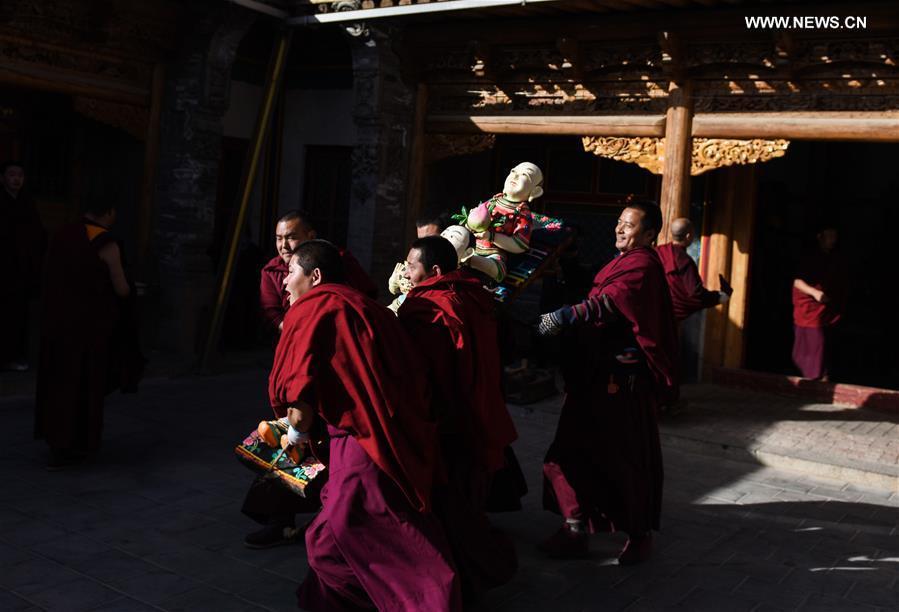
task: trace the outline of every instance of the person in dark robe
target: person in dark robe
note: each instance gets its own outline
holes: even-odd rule
[[[308,214],[299,210],[293,210],[281,217],[276,225],[275,234],[277,255],[267,262],[262,269],[260,287],[260,305],[263,318],[268,328],[276,335],[281,331],[284,317],[289,305],[287,292],[284,287],[284,279],[288,273],[288,262],[292,253],[297,246],[305,241],[317,238],[317,233]],[[373,299],[377,297],[377,288],[356,259],[347,249],[340,249],[341,255],[348,284]]]
[[[443,462],[449,483],[434,488],[435,511],[446,531],[460,576],[464,601],[473,602],[488,589],[502,585],[513,577],[517,568],[517,559],[513,543],[492,527],[486,513],[487,496],[492,476],[505,465],[504,451],[518,436],[506,406],[501,388],[499,351],[493,299],[475,275],[458,267],[457,251],[448,240],[440,236],[430,236],[414,241],[405,263],[406,277],[413,286],[398,312],[399,319],[418,346],[427,363],[432,391],[432,407],[438,422]]]
[[[555,437],[544,460],[544,507],[563,515],[564,525],[540,547],[546,555],[559,558],[572,558],[588,556],[588,534],[598,530],[624,531],[629,538],[617,561],[623,565],[641,562],[652,556],[652,530],[659,530],[662,498],[663,470],[656,411],[661,403],[676,401],[678,385],[675,367],[677,340],[671,300],[662,264],[652,245],[661,227],[661,213],[655,203],[638,201],[628,204],[620,215],[615,231],[618,256],[598,272],[586,301],[542,315],[538,331],[545,336],[573,327],[574,346],[569,349],[565,374],[566,396]]]
[[[697,311],[725,303],[729,300],[730,294],[725,291],[711,291],[704,287],[696,264],[687,252],[687,248],[692,244],[694,237],[693,223],[687,218],[677,218],[671,222],[670,227],[672,242],[655,247],[662,263],[670,291],[674,315],[679,323]]]
[[[321,493],[322,509],[305,533],[309,571],[297,594],[300,607],[313,612],[342,610],[440,611],[461,609],[461,596],[451,553],[440,524],[431,511],[432,486],[438,470],[437,427],[428,414],[429,398],[421,357],[392,312],[342,282],[341,255],[336,247],[320,239],[299,244],[291,260],[286,284],[291,299],[270,377],[269,396],[276,415],[287,416],[291,428],[290,439],[300,442],[318,418],[326,424],[330,438],[329,479]]]
[[[3,281],[0,285],[0,370],[25,371],[29,369],[27,356],[28,318],[29,298],[37,293],[40,283],[40,269],[46,241],[45,232],[33,200],[25,187],[25,170],[20,162],[6,162],[0,168],[0,277]]]
[[[102,434],[104,398],[111,388],[109,371],[111,341],[119,320],[118,298],[128,298],[131,292],[122,264],[122,255],[118,244],[109,232],[116,219],[115,207],[107,201],[95,199],[81,221],[62,227],[51,241],[44,278],[36,398],[35,437],[45,439],[52,451],[48,469],[57,469],[79,462],[99,449]]]
[[[828,381],[833,329],[840,320],[845,302],[848,273],[845,262],[837,250],[838,232],[834,227],[824,227],[816,234],[817,248],[802,257],[792,289],[794,330],[793,361],[804,379]]]

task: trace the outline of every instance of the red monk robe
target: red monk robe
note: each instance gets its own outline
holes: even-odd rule
[[[570,363],[566,373],[566,397],[555,438],[544,460],[544,507],[559,512],[567,519],[583,520],[590,531],[599,529],[620,530],[637,537],[659,528],[663,479],[663,468],[656,413],[660,402],[673,401],[678,396],[675,363],[677,340],[669,292],[659,257],[651,247],[639,247],[621,254],[598,273],[587,301],[573,308],[580,323],[573,334],[576,347],[566,356]]]
[[[491,475],[504,466],[504,449],[518,437],[502,395],[500,358],[492,295],[484,290],[480,281],[467,271],[455,270],[449,273],[432,277],[420,283],[409,292],[398,312],[399,319],[419,347],[429,367],[435,407],[438,416],[443,460],[448,474],[448,485],[435,489],[435,510],[446,530],[459,571],[465,600],[470,602],[486,590],[503,584],[512,578],[517,568],[515,549],[510,540],[491,527],[485,509]]]
[[[830,357],[831,331],[841,318],[846,299],[848,279],[848,272],[845,262],[839,253],[819,251],[803,256],[796,277],[815,289],[823,291],[827,299],[824,303],[818,301],[813,297],[793,287],[792,294],[794,329],[794,341],[792,357],[803,378],[818,379],[827,376]]]
[[[117,301],[110,278],[109,268],[98,256],[99,250],[113,240],[105,229],[93,224],[79,223],[62,227],[50,244],[43,288],[39,366],[37,375],[35,437],[45,439],[55,453],[87,453],[96,451],[100,445],[103,422],[103,402],[108,390],[108,378],[110,339],[118,318]]]
[[[436,425],[427,418],[428,398],[417,352],[390,311],[343,284],[323,284],[302,295],[287,312],[270,379],[270,400],[277,414],[284,415],[288,406],[302,401],[310,405],[327,424],[330,435],[329,479],[321,494],[323,508],[305,533],[310,570],[298,593],[300,607],[313,611],[355,610],[438,611],[460,608],[459,586],[443,531],[429,510],[437,457]]]
[[[680,322],[699,310],[714,307],[720,303],[721,297],[720,292],[707,290],[703,285],[695,262],[688,254],[685,247],[674,243],[669,243],[655,247],[664,269],[670,292],[675,319]]]
[[[284,287],[283,282],[288,273],[288,265],[279,254],[270,260],[262,269],[260,287],[260,306],[263,319],[273,332],[277,333],[289,306],[288,294]],[[377,298],[377,288],[356,259],[348,250],[341,249],[340,253],[342,258],[347,285],[354,288],[373,299]]]

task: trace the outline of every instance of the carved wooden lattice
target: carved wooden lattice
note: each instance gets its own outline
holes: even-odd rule
[[[691,175],[695,176],[711,170],[727,166],[766,162],[785,155],[790,142],[784,139],[770,140],[760,139],[746,140],[694,138],[692,144]],[[604,157],[630,163],[635,163],[655,174],[663,174],[665,146],[664,138],[642,137],[582,137],[584,150]]]

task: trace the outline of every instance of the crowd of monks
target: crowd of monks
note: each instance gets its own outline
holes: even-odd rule
[[[326,485],[310,500],[290,495],[260,500],[249,494],[243,511],[266,525],[246,538],[246,545],[258,549],[304,537],[310,570],[298,591],[298,604],[306,610],[457,610],[512,578],[518,565],[514,544],[488,519],[488,499],[500,473],[509,468],[509,448],[518,435],[505,405],[494,298],[476,271],[461,265],[458,245],[439,235],[440,219],[424,221],[401,269],[407,295],[393,311],[375,300],[377,289],[350,253],[320,238],[306,214],[296,210],[282,217],[275,228],[277,254],[262,270],[260,289],[261,312],[277,344],[269,382],[269,399],[275,415],[288,421],[290,446],[327,445]],[[559,528],[538,547],[549,558],[587,557],[589,533],[620,530],[629,537],[617,560],[622,566],[650,559],[662,509],[663,467],[657,420],[660,408],[678,401],[678,322],[697,311],[728,301],[730,291],[706,291],[688,249],[694,232],[687,218],[671,223],[672,243],[655,248],[663,219],[656,203],[633,201],[622,210],[615,229],[616,257],[599,271],[585,300],[543,314],[535,331],[543,336],[564,335],[565,399],[554,438],[543,461],[543,507],[562,516]],[[72,464],[99,448],[104,395],[114,387],[126,388],[143,359],[115,339],[127,317],[127,301],[133,292],[124,270],[121,248],[108,231],[116,219],[112,202],[93,202],[80,222],[64,226],[51,242],[46,265],[66,270],[44,286],[35,432],[52,447],[51,467]],[[838,318],[836,293],[821,287],[842,272],[830,256],[836,236],[819,234],[822,253],[793,284],[797,310],[797,341],[814,348],[823,345],[822,335],[800,330],[809,321],[826,328]],[[294,525],[297,512],[314,516],[301,530]],[[113,376],[110,362],[126,366]],[[16,181],[5,176],[6,193]]]
[[[372,299],[373,286],[347,251],[317,238],[308,218],[297,210],[282,218],[275,229],[278,254],[263,270],[261,289],[265,318],[279,336],[269,383],[270,400],[276,416],[288,418],[291,439],[300,446],[325,433],[329,441],[327,481],[315,503],[273,505],[252,515],[267,525],[246,538],[254,549],[285,542],[303,533],[310,570],[298,592],[300,607],[310,610],[456,610],[512,578],[517,566],[514,544],[488,520],[487,500],[492,481],[505,466],[505,451],[517,436],[502,394],[500,349],[492,294],[484,288],[484,277],[460,264],[456,246],[437,234],[440,222],[422,223],[404,263],[404,279],[411,288],[395,313]],[[727,300],[727,293],[706,291],[686,250],[693,235],[689,220],[676,220],[673,244],[658,251],[653,245],[661,228],[661,213],[653,202],[632,202],[622,211],[614,234],[619,255],[599,272],[585,301],[542,315],[537,332],[546,336],[569,331],[564,371],[566,397],[555,436],[543,466],[545,509],[561,514],[561,527],[539,546],[549,558],[587,557],[589,533],[621,530],[629,536],[618,563],[641,563],[652,555],[652,532],[660,527],[663,469],[657,422],[659,407],[677,400],[677,321],[698,310]],[[312,512],[316,515],[304,529],[293,529],[295,512]]]

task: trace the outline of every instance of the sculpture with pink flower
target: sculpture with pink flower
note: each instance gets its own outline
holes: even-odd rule
[[[504,183],[503,192],[495,195],[472,210],[462,209],[462,213],[452,217],[470,230],[476,239],[475,254],[468,259],[468,265],[500,283],[506,275],[508,255],[522,253],[528,250],[533,226],[533,219],[528,203],[541,196],[543,178],[542,171],[534,163],[524,162],[512,168]]]

